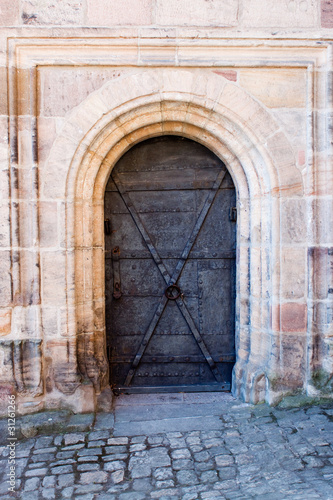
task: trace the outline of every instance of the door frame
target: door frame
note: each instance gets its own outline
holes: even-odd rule
[[[112,169],[118,160],[131,146],[144,139],[165,134],[180,135],[199,142],[215,153],[226,165],[233,179],[238,202],[238,213],[236,273],[236,363],[233,373],[233,393],[246,401],[257,402],[261,400],[273,402],[289,391],[290,381],[288,366],[281,363],[281,349],[290,349],[290,343],[304,342],[302,338],[282,335],[280,320],[280,272],[275,263],[281,260],[280,219],[284,203],[303,193],[302,177],[295,165],[292,150],[279,126],[263,107],[238,86],[216,76],[204,72],[195,76],[185,71],[186,79],[179,78],[181,71],[152,69],[145,72],[145,93],[151,88],[147,95],[142,95],[142,87],[136,85],[136,75],[131,75],[120,82],[110,82],[101,89],[102,96],[120,96],[119,105],[102,113],[98,91],[89,101],[87,109],[94,109],[94,98],[101,116],[99,120],[85,112],[86,132],[75,154],[66,180],[68,203],[67,221],[68,249],[67,257],[68,321],[76,324],[77,353],[76,359],[81,373],[97,394],[108,387],[108,373],[105,346],[104,259],[103,202],[106,183]],[[303,387],[304,379],[301,371],[292,382],[294,387]],[[285,154],[281,159],[276,148],[277,142]],[[139,95],[133,98],[133,88],[138,88]],[[118,94],[112,91],[114,84],[119,86]],[[206,89],[204,95],[196,91],[199,87]],[[261,345],[271,345],[271,350],[261,349]],[[61,147],[61,138],[55,147]]]
[[[136,191],[135,187],[128,190],[122,182],[118,172],[112,172],[108,182],[112,181],[113,188],[111,192],[116,193],[134,224],[136,234],[141,236],[148,251],[146,257],[155,270],[158,269],[158,276],[162,280],[164,287],[174,287],[181,277],[188,258],[201,261],[200,257],[190,257],[193,248],[201,232],[204,228],[209,212],[213,209],[217,196],[221,196],[222,192],[228,197],[232,189],[232,197],[236,196],[236,190],[234,184],[229,182],[223,187],[224,180],[229,173],[225,165],[208,149],[194,141],[187,139],[185,143],[186,151],[198,152],[199,156],[205,165],[210,163],[219,170],[215,179],[211,180],[211,187],[204,188],[208,193],[200,210],[196,215],[193,227],[189,234],[183,249],[179,249],[179,254],[172,257],[178,262],[172,273],[166,268],[165,257],[161,257],[162,248],[157,249],[147,228],[131,198],[131,193]],[[194,321],[188,305],[183,299],[180,289],[178,288],[178,294],[175,301],[183,321],[186,323],[193,340],[195,340],[206,369],[210,370],[213,380],[203,383],[191,381],[187,384],[182,380],[173,385],[164,385],[153,383],[153,385],[132,385],[134,375],[140,371],[140,364],[150,341],[153,337],[168,304],[166,293],[162,291],[157,303],[157,308],[150,319],[136,352],[130,355],[131,359],[126,361],[131,365],[121,383],[119,379],[113,388],[110,374],[110,383],[114,393],[175,392],[230,391],[231,383],[231,373],[225,379],[221,372],[231,372],[232,366],[228,365],[229,361],[213,359],[217,357],[213,349],[207,347],[207,343],[209,339],[201,329]],[[223,290],[230,298],[230,314],[226,319],[232,319],[233,329],[229,333],[229,343],[231,350],[226,352],[230,353],[233,348],[235,336],[235,330],[234,325],[235,321],[234,314],[235,306],[234,301],[235,283],[233,278],[234,274],[235,257],[230,257],[231,252],[235,255],[234,243],[236,220],[231,220],[229,210],[225,210],[224,215],[230,226],[231,235],[222,251],[230,255],[218,258],[225,263],[225,259],[232,259],[232,269],[230,287]],[[116,247],[112,252],[112,246],[120,244],[118,237],[112,244],[109,237],[108,247],[105,246],[106,260],[110,259],[110,264],[117,276],[116,280],[120,285],[120,280],[125,278],[120,276],[120,256],[127,247]],[[155,138],[160,139],[167,137],[173,137],[173,142],[166,141],[179,156],[179,162],[186,162],[186,156],[182,152],[184,143],[174,139],[182,136],[163,136]],[[121,295],[116,297],[116,302],[111,298],[115,290],[110,280],[106,278],[105,285],[110,302],[108,307],[118,306],[120,308],[125,307],[123,303],[118,301]],[[123,212],[113,212],[109,202],[108,207],[109,211],[103,215],[108,220],[112,220],[111,227],[117,227],[117,219],[123,217]],[[154,140],[153,143],[147,144],[148,154],[155,154],[159,149],[161,143]],[[115,164],[115,168],[127,162],[126,156],[132,148]],[[112,337],[112,324],[106,325],[106,335]],[[125,172],[131,176],[132,182],[135,178],[135,174],[125,168]],[[168,160],[168,156],[160,156],[159,161],[163,162]],[[108,360],[111,371],[112,355],[108,354]],[[149,172],[144,170],[144,162],[139,164],[146,173],[149,179]],[[148,140],[144,140],[137,144],[144,146]],[[192,187],[194,193],[201,187]],[[143,189],[148,197],[150,190]],[[228,209],[235,206],[234,200]],[[110,192],[105,192],[105,196],[111,196]],[[211,263],[212,255],[206,260]],[[218,367],[219,362],[227,365]],[[112,233],[104,233],[112,238]],[[163,191],[163,188],[155,188],[159,191]],[[168,353],[173,357],[177,353]],[[186,168],[194,168],[187,164]],[[154,368],[157,372],[161,368]],[[176,188],[181,190],[181,185]],[[205,171],[201,169],[201,175]],[[116,292],[118,294],[121,286]],[[210,231],[214,231],[213,226]],[[163,139],[162,144],[166,142]]]

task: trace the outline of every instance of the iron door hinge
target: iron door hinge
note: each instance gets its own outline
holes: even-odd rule
[[[105,219],[104,222],[104,231],[106,235],[110,235],[111,233],[111,223],[109,219]]]
[[[120,254],[120,250],[118,246],[115,246],[112,251],[113,271],[113,298],[116,299],[120,299],[122,295],[121,289],[120,276],[120,264],[119,260]]]
[[[229,220],[233,222],[236,222],[237,220],[237,208],[235,207],[231,207],[229,210]]]

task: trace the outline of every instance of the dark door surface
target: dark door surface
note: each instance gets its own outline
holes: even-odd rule
[[[234,328],[236,226],[234,220],[236,201],[234,185],[225,165],[210,151],[196,142],[181,137],[165,136],[141,142],[128,151],[118,162],[112,172],[106,188],[105,199],[106,315],[107,342],[110,366],[110,381],[115,392],[152,392],[214,390],[229,390],[233,365],[235,360]]]

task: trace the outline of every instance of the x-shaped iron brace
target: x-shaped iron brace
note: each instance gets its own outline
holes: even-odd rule
[[[130,213],[148,248],[168,287],[174,286],[180,276],[189,254],[193,246],[216,195],[226,173],[226,170],[221,170],[217,176],[211,190],[208,195],[190,236],[186,244],[172,276],[170,276],[164,264],[152,242],[130,198],[128,193],[123,187],[119,179],[118,174],[113,173],[112,178],[119,193]],[[169,299],[164,293],[159,302],[157,308],[145,334],[126,378],[125,382],[125,386],[129,386],[137,368]],[[181,295],[175,300],[180,311],[189,327],[199,346],[217,381],[222,383],[222,377],[199,332],[183,300]]]

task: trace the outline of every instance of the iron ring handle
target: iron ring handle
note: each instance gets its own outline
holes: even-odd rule
[[[165,291],[165,296],[170,300],[174,300],[178,299],[181,295],[181,291],[179,287],[177,285],[173,284],[173,285],[168,286]],[[177,292],[174,296],[172,292],[175,290]]]

